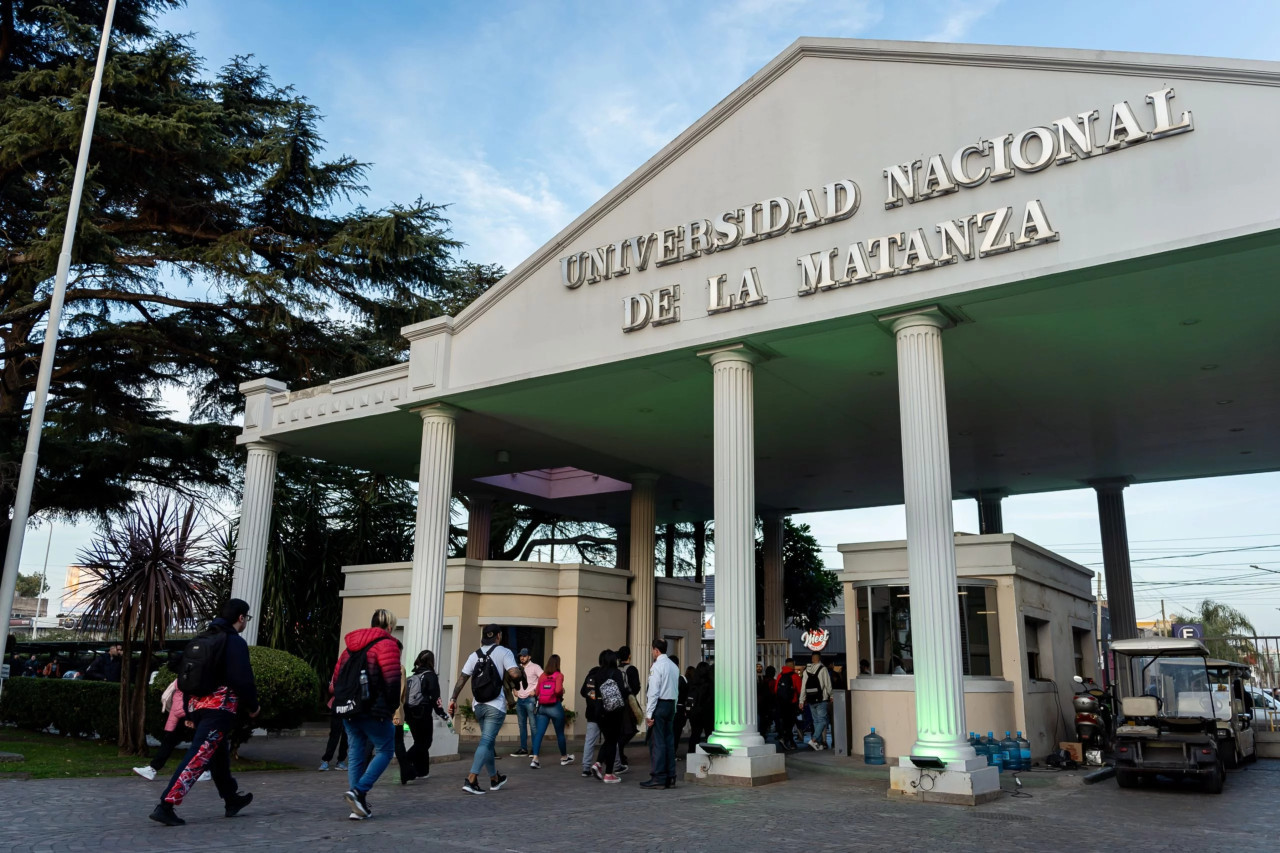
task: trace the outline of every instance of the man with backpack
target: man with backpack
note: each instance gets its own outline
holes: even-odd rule
[[[529,738],[533,734],[538,708],[538,699],[535,695],[539,679],[543,672],[542,668],[532,660],[529,649],[525,648],[520,650],[518,661],[525,674],[526,682],[528,686],[515,691],[516,710],[519,735],[519,747],[511,756],[516,757],[529,757]]]
[[[797,749],[794,737],[800,690],[800,679],[794,669],[794,659],[787,657],[774,685],[774,704],[776,713],[777,735],[778,743],[786,750],[793,750]]]
[[[811,658],[811,662],[804,670],[799,696],[801,709],[808,707],[813,720],[813,733],[809,743],[810,747],[816,751],[826,749],[826,732],[828,727],[830,703],[832,696],[832,688],[830,672],[823,663],[819,652],[813,651]]]
[[[372,816],[366,796],[389,764],[394,753],[395,729],[392,720],[401,703],[401,643],[392,636],[397,623],[394,614],[384,609],[374,610],[370,627],[350,632],[345,638],[346,647],[337,661],[331,683],[334,699],[333,712],[342,717],[348,740],[348,774],[349,788],[343,796],[350,810],[349,819],[362,820]]]
[[[507,782],[507,776],[497,773],[494,746],[498,732],[507,713],[507,702],[503,691],[504,677],[520,683],[521,687],[528,688],[523,670],[519,668],[511,650],[501,645],[502,633],[499,625],[491,624],[483,628],[483,645],[469,656],[454,687],[448,711],[451,717],[456,713],[458,697],[464,685],[470,680],[472,685],[474,715],[481,731],[481,735],[469,774],[463,786],[465,792],[478,795],[487,793],[479,784],[479,772],[489,769],[490,791],[497,791]]]
[[[230,770],[231,735],[240,711],[246,711],[250,718],[258,716],[260,709],[247,644],[240,634],[251,617],[248,602],[231,598],[222,608],[205,633],[188,643],[178,670],[178,689],[183,691],[187,716],[194,726],[190,747],[167,785],[160,802],[148,817],[170,827],[186,823],[174,811],[207,768],[219,793],[224,800],[226,817],[233,817],[252,801],[254,795],[240,792]]]

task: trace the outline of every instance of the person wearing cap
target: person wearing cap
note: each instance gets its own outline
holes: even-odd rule
[[[538,681],[544,671],[537,663],[533,662],[528,648],[522,648],[518,655],[518,662],[525,674],[526,686],[515,691],[517,717],[520,742],[519,749],[512,754],[513,757],[522,757],[530,755],[528,748],[529,744],[528,739],[534,728],[538,707],[536,693]]]
[[[209,625],[207,637],[222,637],[214,691],[204,696],[189,695],[185,697],[187,714],[194,727],[190,747],[167,785],[159,803],[148,817],[169,827],[186,823],[174,812],[196,781],[209,769],[218,792],[225,802],[225,817],[233,817],[252,802],[253,794],[240,792],[230,770],[231,733],[240,711],[245,711],[250,718],[257,717],[260,709],[247,643],[240,635],[251,618],[248,602],[233,598],[223,605],[217,618]]]
[[[481,731],[481,735],[469,774],[463,786],[464,791],[471,794],[486,794],[479,784],[479,772],[489,769],[490,791],[497,791],[507,782],[507,777],[496,771],[495,741],[507,712],[506,697],[500,689],[493,700],[473,702],[473,712]],[[523,688],[529,687],[512,651],[501,645],[502,631],[497,624],[488,624],[483,630],[482,647],[469,656],[452,691],[448,712],[451,717],[456,713],[458,696],[479,665],[482,656],[493,663],[499,675],[518,683]]]

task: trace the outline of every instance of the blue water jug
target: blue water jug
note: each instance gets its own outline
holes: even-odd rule
[[[864,736],[864,763],[871,765],[882,765],[886,764],[885,755],[885,743],[883,737],[877,734],[874,727],[870,728],[870,733]]]
[[[983,740],[985,747],[985,754],[988,766],[996,766],[995,757],[999,749],[998,744],[993,731],[989,731]]]
[[[1006,731],[1005,737],[1000,743],[1000,750],[1003,756],[1005,769],[1012,771],[1020,769],[1020,749],[1016,741],[1013,737],[1011,731]]]
[[[1020,758],[1020,769],[1028,772],[1031,768],[1031,748],[1029,740],[1023,737],[1022,732],[1018,731],[1016,739],[1019,746]]]

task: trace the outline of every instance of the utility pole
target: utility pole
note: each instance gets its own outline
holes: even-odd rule
[[[1163,633],[1162,635],[1167,637],[1171,635],[1167,618],[1165,607],[1165,602],[1162,598],[1161,605],[1161,629]]]
[[[88,166],[88,158],[97,111],[116,0],[108,0],[95,71],[88,100],[64,233],[46,325],[46,330],[26,442],[11,514],[11,526],[0,585],[0,613],[6,620],[10,617],[38,461],[40,438],[51,381],[59,329],[80,205]]]

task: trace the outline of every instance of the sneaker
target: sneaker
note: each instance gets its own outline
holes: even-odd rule
[[[347,762],[341,761],[336,764],[335,769],[339,771],[345,771],[348,769]]]
[[[506,783],[508,781],[508,777],[499,773],[497,776],[491,778],[489,791],[499,791]]]
[[[318,771],[328,771],[330,768],[329,762],[323,760],[318,767]]]
[[[365,818],[359,815],[354,812],[351,812],[348,817],[349,820],[364,820]]]
[[[485,794],[487,792],[479,786],[478,781],[474,782],[468,779],[464,781],[464,784],[461,789],[470,794],[481,795]]]
[[[620,783],[621,781],[619,777],[613,774],[609,773],[604,775],[602,781],[607,784]]]
[[[132,768],[134,773],[152,782],[156,777],[156,770],[149,765],[146,765]]]
[[[615,772],[619,775],[623,774],[629,771],[629,765],[621,764],[616,768]]]
[[[808,741],[808,746],[815,751],[819,751],[822,747],[815,741]]]
[[[524,757],[530,755],[529,751],[523,747],[510,754],[512,758],[513,757]]]
[[[560,760],[560,765],[565,766],[569,765],[574,762],[575,758],[574,754],[567,754],[569,755],[562,756]]]
[[[529,765],[531,769],[540,769],[540,764],[539,759],[536,757],[532,757]]]
[[[198,777],[197,782],[207,782],[212,779],[211,775],[211,771],[206,771]]]
[[[165,802],[160,802],[148,817],[152,820],[161,823],[167,826],[179,826],[185,824],[185,820],[177,816],[172,805]]]
[[[225,816],[229,818],[233,817],[252,802],[254,794],[238,792],[225,800]]]
[[[597,778],[603,779],[604,773],[602,766],[599,762],[595,762],[590,769],[591,773]]]
[[[352,788],[343,794],[344,798],[352,811],[363,817],[367,818],[371,813],[366,803],[364,794]]]
[[[580,775],[585,778],[590,778],[594,776],[593,770],[590,768],[582,770]]]

